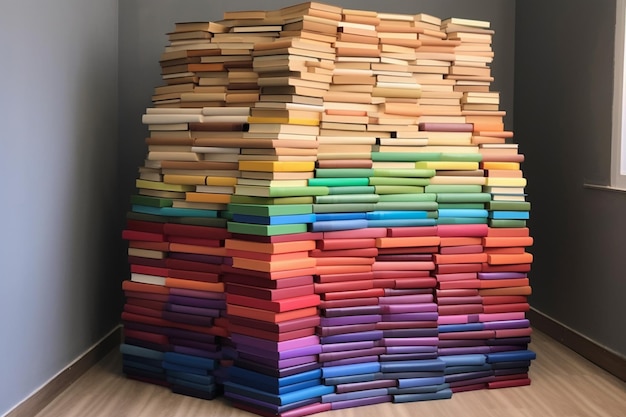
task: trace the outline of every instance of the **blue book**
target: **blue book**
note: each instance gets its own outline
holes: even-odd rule
[[[368,220],[376,220],[399,219],[424,219],[428,218],[428,212],[422,210],[420,211],[378,211],[370,212],[365,215]]]
[[[486,363],[482,365],[467,365],[451,366],[447,366],[444,372],[445,375],[449,375],[453,374],[473,372],[486,371],[492,371],[492,367],[491,364]]]
[[[299,224],[306,223],[312,223],[316,221],[316,215],[311,213],[311,214],[280,215],[274,216],[261,216],[241,214],[234,213],[233,218],[234,222],[268,225]]]
[[[525,220],[529,219],[529,211],[493,211],[489,213],[489,217],[493,219],[514,219]]]
[[[482,365],[486,363],[486,356],[483,354],[462,354],[458,355],[440,356],[439,359],[445,363],[446,367],[457,366],[469,366],[473,365],[478,366]]]
[[[170,362],[164,361],[161,366],[167,371],[176,371],[194,374],[201,375],[209,375],[209,370],[202,368],[198,368],[191,366],[178,364]]]
[[[366,219],[366,213],[362,212],[357,212],[351,213],[347,212],[345,213],[322,213],[316,214],[316,221],[320,222],[325,221],[353,220],[362,219]]]
[[[438,329],[440,333],[458,332],[469,331],[478,331],[484,329],[484,323],[466,323],[462,324],[458,324],[438,325]]]
[[[168,382],[175,385],[183,386],[197,390],[203,391],[210,392],[216,391],[217,387],[215,383],[209,384],[201,384],[184,379],[176,378],[170,376],[166,377]]]
[[[363,382],[367,382],[377,380],[381,378],[380,373],[370,373],[368,374],[358,374],[354,375],[338,376],[334,377],[324,378],[324,385],[335,385],[356,383]]]
[[[368,221],[364,219],[357,219],[353,220],[343,220],[331,221],[315,222],[311,224],[311,231],[316,232],[347,230],[359,229],[368,227]]]
[[[535,352],[528,350],[521,350],[519,351],[514,351],[491,353],[487,354],[487,363],[493,363],[509,361],[533,360],[537,358]]]
[[[488,210],[480,209],[444,209],[440,208],[438,211],[439,215],[439,218],[446,217],[472,217],[487,218],[489,214]]]
[[[173,378],[180,379],[196,383],[202,385],[206,385],[215,384],[215,377],[212,375],[202,375],[192,374],[176,371],[167,371],[168,379],[169,377]]]
[[[393,395],[393,403],[411,402],[432,400],[443,399],[448,399],[452,397],[452,391],[447,388],[433,393],[411,394],[407,394]]]
[[[487,218],[469,217],[451,217],[447,218],[441,218],[437,219],[437,225],[454,224],[487,224],[488,220]]]
[[[216,360],[201,357],[178,353],[176,352],[166,352],[163,359],[166,362],[183,365],[199,368],[212,370],[216,368]]]
[[[320,369],[316,369],[280,378],[271,376],[235,366],[229,367],[229,376],[235,378],[244,379],[257,386],[280,387],[287,386],[306,381],[319,381],[322,374]]]
[[[394,362],[387,362],[381,363],[381,372],[408,372],[415,371],[419,372],[424,371],[444,371],[446,365],[445,362],[439,359],[433,359],[429,360],[402,361]]]
[[[408,388],[426,386],[437,386],[445,383],[445,376],[439,376],[437,377],[410,378],[404,379],[398,379],[398,388]]]
[[[373,389],[357,391],[348,392],[339,394],[335,393],[323,395],[321,399],[322,403],[330,403],[339,401],[343,401],[380,396],[387,395],[387,388],[379,388],[377,389]]]
[[[256,410],[278,416],[282,413],[312,404],[319,403],[319,398],[312,398],[284,405],[277,405],[232,392],[227,391],[223,394],[235,404],[239,403],[254,407]]]
[[[124,343],[122,343],[119,348],[121,353],[124,355],[137,356],[144,358],[159,360],[163,360],[164,352],[133,345]]]
[[[428,218],[424,219],[399,219],[377,220],[367,220],[367,227],[371,228],[382,227],[414,227],[429,226],[433,226],[437,224],[437,220],[432,218]]]
[[[363,374],[368,374],[380,372],[380,362],[370,362],[368,363],[364,363],[351,365],[347,365],[328,367],[324,367],[321,369],[323,378],[327,378],[343,376]]]
[[[392,395],[407,394],[417,394],[437,392],[438,391],[449,388],[449,384],[444,383],[437,385],[428,385],[412,387],[403,388],[397,387],[392,387],[388,388],[388,394]]]
[[[258,389],[253,388],[231,382],[225,382],[224,387],[232,392],[258,399],[276,405],[284,405],[312,398],[317,398],[335,391],[333,386],[318,385],[283,394],[271,394]]]
[[[369,331],[350,333],[339,334],[330,336],[320,337],[320,344],[331,343],[339,343],[354,342],[368,340],[380,340],[383,336],[383,330],[372,330]]]
[[[322,178],[318,177],[316,178],[311,178],[307,181],[309,186],[324,186],[328,187],[339,186],[337,187],[346,186],[369,186],[369,177],[340,177],[338,178],[328,177]]]
[[[148,372],[160,374],[164,374],[164,370],[162,366],[153,364],[145,363],[137,361],[130,359],[124,358],[122,362],[123,366],[134,369],[141,370]]]

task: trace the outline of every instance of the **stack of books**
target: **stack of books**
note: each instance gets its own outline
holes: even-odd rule
[[[524,159],[504,127],[499,94],[491,91],[492,31],[484,21],[348,9],[313,2],[272,10],[227,11],[219,22],[178,22],[160,59],[164,84],[155,88],[152,106],[142,115],[149,132],[145,163],[140,167],[123,237],[127,242],[131,276],[125,283],[123,367],[129,377],[170,387],[175,392],[210,399],[222,391],[234,406],[261,415],[302,416],[319,412],[391,401],[402,402],[449,398],[455,392],[530,384],[527,370],[535,354],[527,348],[532,330],[527,319],[532,238],[526,225],[530,210],[520,165]]]

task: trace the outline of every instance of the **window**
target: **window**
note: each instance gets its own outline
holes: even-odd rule
[[[615,55],[613,117],[611,177],[610,187],[626,190],[626,78],[625,52],[626,44],[626,32],[625,28],[626,24],[626,0],[617,0],[615,36]]]

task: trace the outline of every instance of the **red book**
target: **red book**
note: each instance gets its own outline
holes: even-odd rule
[[[278,262],[287,260],[291,260],[309,257],[309,251],[294,252],[275,254],[240,250],[232,249],[227,249],[226,253],[227,256],[251,259],[269,262]]]
[[[520,246],[525,247],[532,246],[534,241],[533,237],[527,236],[505,236],[501,237],[497,236],[488,236],[483,238],[483,245],[486,247],[499,247]]]
[[[316,315],[317,316],[310,316],[286,321],[279,323],[273,323],[240,316],[230,316],[228,319],[228,328],[232,325],[243,326],[251,328],[257,328],[264,331],[277,333],[284,332],[289,332],[302,329],[314,329],[320,322],[320,317]]]
[[[373,257],[349,257],[339,256],[337,257],[325,257],[315,258],[317,267],[323,266],[336,265],[371,265],[375,262]]]
[[[481,252],[481,253],[455,254],[434,254],[434,260],[436,264],[450,264],[473,263],[482,263],[487,260],[489,255]]]
[[[491,304],[483,306],[483,313],[498,313],[518,311],[529,311],[530,307],[529,308],[529,303],[509,303],[505,304]]]
[[[144,300],[148,300],[163,303],[168,302],[170,296],[166,294],[161,294],[151,293],[136,291],[130,291],[124,290],[124,294],[127,300],[133,298]]]
[[[487,236],[490,237],[526,237],[530,236],[530,232],[529,228],[526,227],[522,228],[489,228]]]
[[[333,282],[325,283],[314,283],[315,293],[319,294],[331,292],[347,291],[365,290],[374,288],[373,280],[362,280],[358,281]]]
[[[146,232],[159,234],[163,234],[164,227],[165,223],[145,221],[133,219],[126,219],[126,230],[132,230]]]
[[[139,306],[156,310],[164,310],[166,304],[166,300],[162,301],[144,299],[140,298],[132,297],[126,297],[125,301],[127,305],[128,304]]]
[[[479,289],[479,295],[483,296],[502,295],[515,295],[519,296],[522,295],[526,296],[531,295],[533,289],[529,286],[524,286],[520,287],[507,287],[501,288]]]
[[[155,259],[147,258],[136,256],[128,256],[127,260],[129,264],[145,265],[150,266],[167,268],[167,258],[163,259]]]
[[[487,236],[489,227],[485,224],[464,224],[460,225],[437,225],[437,234],[442,237],[466,237]]]
[[[302,241],[314,240],[314,241],[322,239],[322,232],[306,232],[304,233],[289,234],[281,235],[267,236],[253,235],[233,233],[231,237],[234,239],[247,241],[251,242],[268,243],[280,243]]]
[[[327,301],[332,300],[336,300],[352,298],[361,298],[380,297],[384,296],[384,288],[372,288],[364,290],[344,291],[332,292],[324,293],[320,294],[322,300]]]
[[[521,254],[487,254],[487,263],[491,265],[502,265],[517,264],[532,263],[533,259],[533,254],[525,252]]]
[[[526,386],[531,384],[531,380],[528,378],[519,378],[521,379],[503,380],[505,381],[499,380],[487,383],[489,389],[495,389],[513,387],[522,386]]]
[[[324,250],[316,249],[310,252],[309,256],[318,258],[329,257],[374,257],[378,255],[378,248],[368,247],[366,248],[353,249],[333,250]]]
[[[486,264],[474,263],[468,263],[458,264],[452,263],[454,264],[438,264],[436,267],[436,273],[439,274],[455,273],[474,272],[485,272],[483,266]]]
[[[160,276],[164,277],[168,276],[168,269],[166,268],[154,267],[142,265],[130,265],[130,272],[135,273]]]
[[[215,283],[221,281],[218,273],[192,271],[176,269],[168,269],[168,276],[174,278],[187,279],[196,281],[211,282]]]
[[[513,264],[495,265],[491,265],[485,262],[482,266],[481,272],[529,272],[531,268],[531,263]]]
[[[471,280],[449,281],[440,282],[436,285],[438,289],[476,289],[480,288],[480,282],[482,281],[478,280]]]
[[[488,247],[485,248],[485,252],[489,255],[494,254],[523,254],[525,251],[525,247],[496,247],[494,248]]]
[[[222,265],[222,271],[225,273],[229,273],[247,275],[259,278],[270,280],[279,280],[281,279],[297,277],[309,275],[313,275],[317,272],[315,268],[299,269],[289,270],[277,272],[271,272],[259,271],[248,269],[242,269],[227,265]]]
[[[330,274],[357,273],[370,272],[375,264],[371,265],[327,265],[315,266],[316,274],[321,275]]]
[[[124,339],[128,338],[140,340],[161,345],[165,345],[169,344],[168,336],[161,334],[152,333],[125,328],[123,329]]]
[[[292,288],[312,284],[313,282],[313,275],[307,275],[297,276],[276,280],[270,280],[266,278],[257,276],[239,273],[233,273],[234,269],[229,267],[224,268],[228,268],[229,272],[222,275],[222,278],[225,282],[271,289]]]
[[[165,236],[160,233],[156,233],[126,229],[122,231],[122,238],[126,240],[148,241],[155,242],[165,242]]]
[[[249,307],[276,312],[278,313],[300,309],[319,305],[320,297],[316,294],[312,294],[279,300],[263,300],[252,297],[228,293],[226,296],[226,302],[230,304],[234,304]]]
[[[320,275],[316,276],[315,280],[317,283],[344,282],[349,281],[370,280],[374,279],[374,273],[370,271],[366,272],[353,273],[341,274],[328,274]]]
[[[123,308],[123,311],[126,312],[145,316],[161,318],[163,310],[159,310],[141,306],[139,305],[126,303]]]
[[[136,282],[128,280],[124,280],[122,283],[122,289],[125,291],[143,292],[157,294],[162,294],[166,295],[169,294],[169,288],[159,285],[148,284]]]
[[[435,288],[436,284],[436,279],[432,277],[422,277],[420,278],[401,278],[395,279],[395,284],[394,288],[398,289],[417,288]]]
[[[226,283],[226,292],[264,300],[269,300],[274,301],[314,294],[314,289],[313,285],[304,285],[296,287],[277,289],[260,288],[255,286],[243,285],[232,283]]]
[[[375,249],[376,243],[375,238],[348,238],[346,239],[337,239],[321,240],[317,242],[317,248],[324,251],[341,250],[370,248]]]
[[[278,323],[299,318],[318,315],[317,307],[310,307],[283,312],[273,312],[266,310],[231,304],[227,304],[227,314],[237,316],[246,317],[269,322]]]
[[[495,331],[495,338],[505,338],[526,337],[532,334],[532,327],[525,327],[527,328],[509,329],[499,329]]]
[[[470,297],[478,295],[478,288],[470,288],[468,289],[438,289],[434,292],[437,298],[450,297]]]
[[[232,323],[228,326],[228,330],[232,333],[237,333],[262,339],[280,342],[313,335],[315,334],[315,328],[306,328],[285,332],[279,332],[267,331],[257,328],[237,325]]]
[[[376,329],[376,323],[365,323],[361,324],[344,325],[336,326],[316,326],[315,333],[320,336],[329,336],[341,334],[360,332],[370,331]]]
[[[484,305],[501,304],[518,303],[527,303],[527,296],[518,296],[512,295],[510,296],[504,295],[502,296],[488,296],[482,297]]]
[[[167,236],[167,240],[172,243],[176,243],[180,244],[200,246],[215,247],[219,247],[223,246],[223,241],[215,239],[201,238],[192,237],[186,236],[172,235]]]
[[[437,236],[437,226],[425,226],[423,227],[393,227],[387,229],[387,237],[402,237],[425,236]]]
[[[477,279],[478,277],[476,272],[465,272],[463,273],[438,274],[435,274],[437,281],[453,281],[469,279]]]
[[[128,242],[129,248],[135,248],[151,250],[167,252],[170,250],[169,242],[142,241],[133,240]]]
[[[441,247],[454,246],[481,245],[482,243],[482,237],[441,237],[440,244]]]
[[[438,305],[438,311],[439,315],[447,315],[470,314],[477,314],[483,312],[483,306],[480,304],[462,304],[458,305]]]
[[[323,240],[325,241],[328,239],[348,239],[371,238],[377,238],[386,236],[387,232],[387,228],[365,228],[361,229],[357,229],[337,231],[325,232],[323,234]]]
[[[222,240],[230,237],[230,233],[225,229],[223,228],[204,226],[173,223],[166,223],[164,226],[164,233],[167,235],[177,235],[200,238]]]
[[[373,297],[369,298],[363,297],[365,298],[341,298],[329,300],[324,300],[320,301],[319,308],[323,309],[330,308],[347,307],[379,305],[379,301],[377,297]]]
[[[515,278],[513,279],[502,279],[484,280],[480,280],[481,283],[480,288],[495,288],[508,287],[525,286],[529,286],[529,278]]]
[[[431,271],[426,270],[422,271],[408,271],[386,270],[378,270],[373,272],[373,279],[384,279],[415,278],[425,278],[431,276]]]
[[[467,254],[478,253],[483,252],[483,245],[464,245],[462,246],[455,246],[441,247],[440,253],[444,255],[453,254]]]
[[[390,262],[375,262],[372,266],[373,271],[393,270],[398,271],[406,270],[417,271],[431,271],[435,269],[435,263],[431,261],[404,262]]]
[[[468,304],[482,304],[483,297],[476,295],[472,296],[448,297],[443,297],[437,298],[438,305],[445,305]],[[483,310],[487,311],[485,310],[485,306],[483,306]]]

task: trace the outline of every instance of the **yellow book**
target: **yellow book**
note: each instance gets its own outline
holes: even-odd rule
[[[180,192],[192,191],[196,188],[192,185],[174,184],[169,184],[161,182],[151,181],[139,179],[136,179],[136,187],[139,188],[156,190]]]
[[[483,162],[482,164],[482,168],[486,170],[492,170],[496,169],[505,170],[503,169],[512,170],[519,170],[520,168],[520,163],[518,162]]]
[[[231,194],[202,193],[192,192],[187,192],[185,197],[186,201],[193,202],[209,203],[226,204],[230,202]]]
[[[300,162],[282,161],[239,161],[239,171],[253,171],[274,172],[278,171],[283,172],[291,171],[298,172],[305,172],[314,171],[315,167],[315,162],[305,161]]]
[[[320,124],[320,121],[315,119],[302,119],[298,118],[276,117],[261,117],[249,116],[248,119],[248,123],[267,124],[289,124],[294,125],[317,126]]]
[[[169,174],[163,176],[163,182],[170,184],[191,185],[204,185],[205,183],[206,177],[201,175],[175,175]]]
[[[500,186],[521,187],[525,187],[527,183],[526,178],[519,178],[497,177],[486,177],[486,181],[485,185],[490,186]]]
[[[205,185],[212,186],[233,186],[237,183],[237,178],[232,177],[212,176],[207,176],[206,179]]]
[[[479,169],[479,162],[453,161],[419,161],[415,163],[414,168],[421,169],[449,170],[474,170]]]

